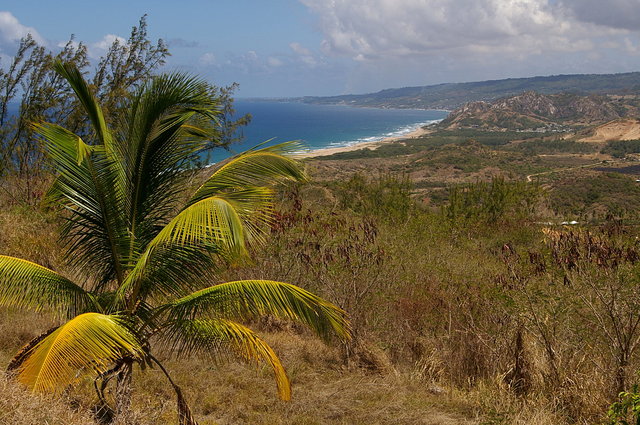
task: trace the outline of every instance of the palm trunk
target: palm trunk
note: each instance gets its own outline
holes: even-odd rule
[[[133,361],[130,359],[124,359],[123,364],[118,373],[116,379],[115,404],[115,420],[120,424],[127,424],[130,411],[132,389],[131,385],[132,379]]]

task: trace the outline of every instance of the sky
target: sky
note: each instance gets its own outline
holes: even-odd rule
[[[235,0],[231,1],[185,0],[179,3],[159,0],[112,0],[105,2],[86,0],[3,0],[0,6],[0,66],[7,66],[21,36],[31,33],[38,42],[52,50],[58,49],[72,34],[89,47],[90,56],[96,61],[116,37],[126,39],[142,15],[146,14],[150,40],[161,38],[167,42],[172,55],[165,66],[165,70],[182,70],[197,74],[219,85],[239,83],[238,97],[284,97],[310,95],[331,95],[373,92],[388,88],[543,75],[628,72],[640,70],[640,0]]]

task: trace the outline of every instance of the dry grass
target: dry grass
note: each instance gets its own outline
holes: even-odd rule
[[[89,414],[70,407],[70,399],[56,399],[34,395],[29,393],[19,385],[0,374],[0,424],[5,425],[15,424],[26,425],[86,425],[94,422]]]
[[[256,255],[254,266],[229,271],[224,278],[271,278],[299,284],[329,298],[347,303],[358,295],[358,303],[351,306],[360,341],[358,361],[347,362],[342,349],[322,343],[298,327],[265,321],[254,325],[281,357],[293,384],[293,400],[287,403],[278,401],[271,371],[235,363],[216,364],[207,359],[167,360],[165,364],[175,381],[181,386],[200,424],[302,425],[449,424],[496,425],[500,424],[557,425],[599,423],[610,399],[610,369],[605,346],[562,321],[562,316],[548,318],[558,331],[555,348],[562,371],[559,381],[553,385],[548,382],[549,367],[543,343],[526,316],[531,313],[512,289],[502,250],[508,244],[524,256],[541,241],[539,229],[512,223],[474,231],[450,227],[438,214],[420,213],[403,222],[388,222],[377,216],[375,237],[361,231],[363,222],[358,213],[340,211],[337,198],[330,187],[313,187],[303,194],[302,219],[279,234],[274,233],[266,250]],[[56,218],[51,212],[4,204],[0,201],[0,254],[17,255],[58,269],[60,252],[56,242]],[[8,381],[0,380],[0,423],[57,423],[71,425],[91,423],[87,417],[73,412],[72,403],[88,411],[95,399],[89,381],[69,393],[69,398],[55,403],[30,396]],[[176,422],[174,393],[160,372],[154,369],[135,372],[132,424],[145,425]],[[52,325],[53,321],[44,315],[0,309],[0,365],[5,365],[20,346]],[[526,323],[525,353],[530,390],[517,397],[505,378],[514,367],[514,334],[521,324]],[[371,261],[380,248],[383,256],[380,261]],[[332,213],[322,209],[324,203],[335,207]],[[307,210],[312,210],[313,221],[304,218]],[[637,368],[638,362],[634,357],[630,370]],[[373,282],[366,294],[360,290]]]

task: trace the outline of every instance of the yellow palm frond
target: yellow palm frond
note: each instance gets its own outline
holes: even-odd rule
[[[230,258],[237,258],[245,255],[244,231],[241,220],[232,205],[227,200],[217,197],[211,197],[192,205],[181,212],[163,228],[147,246],[146,250],[140,257],[134,267],[118,290],[119,299],[123,299],[129,293],[133,294],[131,300],[135,301],[138,295],[138,291],[152,264],[154,252],[158,247],[183,246],[208,246],[215,245],[220,247],[220,255]]]
[[[290,400],[291,396],[290,382],[279,359],[271,347],[250,329],[240,324],[229,320],[219,319],[204,319],[200,320],[179,320],[170,324],[166,331],[164,338],[166,344],[173,350],[181,355],[198,354],[210,355],[215,358],[234,353],[248,362],[265,362],[273,368],[279,396],[284,400]]]
[[[82,288],[61,275],[49,269],[29,261],[7,256],[0,256],[0,305],[31,309],[38,311],[50,308],[62,316],[70,317],[91,306],[92,302],[91,295]]]
[[[332,333],[345,340],[350,339],[350,324],[344,311],[335,305],[312,293],[294,285],[286,283],[266,280],[244,280],[224,283],[200,290],[173,302],[164,307],[170,316],[179,319],[205,317],[209,315],[222,317],[250,319],[267,314],[300,322],[308,326],[322,337],[328,339]]]
[[[296,140],[260,149],[251,149],[234,157],[217,169],[197,191],[188,203],[190,205],[210,196],[214,196],[224,191],[240,189],[250,186],[267,186],[281,180],[305,181],[307,178],[300,163],[291,155],[297,150],[301,150],[301,146]]]
[[[149,245],[149,247],[166,244],[189,245],[197,245],[205,241],[213,241],[232,252],[244,252],[244,237],[242,224],[235,209],[228,200],[217,196],[213,196],[202,200],[188,207],[181,212],[163,228]]]
[[[111,364],[125,356],[137,359],[143,357],[142,349],[137,339],[127,327],[121,318],[97,313],[85,313],[65,323],[30,350],[26,358],[17,371],[18,380],[35,392],[59,392],[64,386],[74,382],[85,373],[101,373],[107,370]]]

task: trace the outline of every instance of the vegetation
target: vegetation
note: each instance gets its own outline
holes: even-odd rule
[[[38,124],[56,178],[48,196],[53,205],[65,206],[65,222],[62,235],[70,277],[14,256],[0,256],[0,304],[39,311],[52,310],[67,321],[44,332],[26,345],[11,361],[8,369],[34,392],[57,392],[87,375],[93,378],[98,402],[95,415],[105,424],[128,414],[133,366],[160,368],[177,394],[180,424],[196,424],[180,389],[154,354],[153,347],[158,344],[178,356],[204,352],[214,357],[230,353],[250,361],[263,361],[272,366],[281,399],[290,399],[290,382],[275,352],[259,336],[233,319],[247,319],[266,314],[303,323],[327,339],[332,332],[347,340],[350,334],[344,311],[307,291],[287,283],[265,280],[245,279],[209,286],[224,266],[243,261],[249,249],[264,243],[264,226],[271,221],[271,182],[286,179],[301,181],[305,177],[297,162],[285,155],[293,144],[253,149],[234,158],[211,173],[190,197],[183,199],[190,165],[218,136],[214,123],[221,104],[204,82],[179,74],[161,75],[140,86],[126,107],[127,113],[116,127],[108,126],[104,111],[77,67],[57,61],[53,68],[69,83],[90,120],[93,136],[87,141],[55,123]],[[106,387],[115,378],[114,405],[107,400]]]
[[[585,219],[600,219],[610,215],[617,217],[633,218],[636,216],[635,212],[640,205],[640,187],[635,179],[618,173],[608,172],[592,172],[590,173],[572,173],[568,174],[554,185],[554,190],[550,193],[549,202],[552,209],[562,215]]]
[[[351,424],[413,425],[419,423],[557,425],[638,422],[640,350],[638,215],[638,169],[618,160],[606,168],[593,168],[633,146],[590,144],[568,134],[470,129],[442,130],[395,144],[308,161],[314,180],[308,181],[300,163],[288,155],[295,145],[260,146],[216,168],[201,168],[209,148],[225,145],[232,137],[233,121],[224,123],[232,101],[228,92],[176,73],[141,79],[116,95],[122,102],[110,102],[93,82],[84,82],[78,67],[57,65],[59,86],[75,109],[76,128],[61,120],[28,130],[41,136],[31,144],[51,161],[29,185],[28,202],[24,200],[27,175],[20,174],[11,160],[0,183],[0,335],[0,361],[10,364],[9,378],[0,378],[0,422],[82,424],[119,418],[141,425],[176,422],[174,400],[178,401],[179,423],[272,425]],[[296,384],[306,387],[289,403],[274,402],[268,388],[275,373],[280,398],[286,399]],[[258,367],[216,363],[235,354]],[[315,337],[337,334],[343,344],[325,345]],[[28,394],[29,389],[51,389],[51,394]],[[115,48],[112,57],[123,57],[127,49]],[[62,239],[56,241],[56,226],[63,225]]]
[[[640,153],[640,140],[632,140],[628,141],[613,141],[607,142],[606,146],[602,149],[602,153],[611,155],[615,158],[623,158],[629,154]]]
[[[640,73],[633,73],[593,75],[560,75],[543,77],[519,78],[477,82],[440,84],[430,86],[408,87],[384,90],[374,93],[359,95],[347,95],[324,97],[303,97],[304,102],[324,104],[346,104],[358,106],[381,107],[439,109],[454,109],[467,102],[481,100],[488,101],[533,90],[545,94],[568,92],[572,93],[609,94],[625,94],[636,91],[640,83]]]
[[[508,182],[502,177],[494,177],[490,183],[478,182],[462,186],[453,186],[449,188],[448,202],[441,213],[454,224],[462,228],[479,225],[494,225],[506,219],[513,220],[525,220],[533,215],[543,193],[540,185],[523,182]]]
[[[424,420],[447,424],[549,424],[602,423],[621,386],[632,392],[640,362],[637,346],[637,277],[638,257],[635,227],[613,218],[600,225],[581,228],[536,224],[549,219],[543,197],[532,185],[530,195],[520,199],[517,189],[527,185],[506,180],[458,187],[459,196],[474,190],[487,206],[498,205],[493,216],[469,201],[470,220],[450,220],[444,210],[427,210],[414,200],[405,179],[384,174],[374,179],[357,176],[344,182],[294,184],[280,193],[268,238],[270,243],[255,253],[252,264],[222,270],[220,280],[239,281],[255,276],[269,276],[278,281],[292,281],[349,309],[352,315],[354,340],[339,349],[319,345],[304,331],[271,317],[254,323],[269,343],[283,353],[294,381],[310,387],[288,406],[268,402],[262,381],[236,367],[199,369],[195,360],[172,361],[159,345],[155,357],[174,372],[174,382],[181,382],[201,423],[310,424],[370,423],[410,425]],[[132,401],[141,425],[171,420],[163,401],[170,397],[155,373],[140,374]],[[9,236],[22,220],[38,223],[44,229],[51,227],[47,219],[16,208],[5,213],[3,237],[10,252],[56,264],[55,250],[39,248],[41,238],[26,246]],[[2,333],[6,347],[14,347],[38,332],[17,329]],[[392,214],[386,206],[407,205]],[[366,207],[386,198],[379,209]],[[335,404],[323,402],[337,393]],[[48,324],[36,322],[45,331]]]
[[[538,133],[507,131],[490,131],[469,129],[453,130],[438,130],[425,136],[413,139],[404,140],[402,143],[384,144],[373,150],[367,148],[359,150],[338,153],[328,156],[317,158],[322,160],[333,159],[347,160],[363,158],[388,158],[402,155],[406,155],[433,150],[448,145],[452,145],[479,144],[492,147],[499,147],[503,145],[508,145],[510,141],[534,138],[538,138],[542,135]]]
[[[565,153],[578,154],[587,154],[597,152],[597,147],[594,146],[587,143],[583,143],[570,140],[565,140],[559,139],[553,140],[535,139],[533,140],[526,140],[514,145],[512,149],[520,151],[528,155],[553,154]]]
[[[9,177],[10,184],[4,184],[3,191],[9,191],[21,201],[33,202],[38,194],[33,189],[43,179],[47,178],[49,170],[45,169],[45,154],[37,140],[32,124],[43,121],[56,123],[83,137],[91,133],[91,128],[87,126],[81,105],[71,89],[53,67],[57,60],[74,64],[83,74],[88,73],[90,66],[86,45],[71,38],[59,53],[54,54],[40,45],[28,34],[20,42],[16,53],[5,70],[0,67],[0,176]],[[153,42],[148,39],[146,17],[142,16],[138,25],[133,27],[130,35],[126,42],[115,40],[93,70],[90,85],[105,111],[106,119],[113,120],[125,113],[126,102],[121,102],[136,88],[140,86],[163,65],[170,54],[167,46],[162,39]],[[236,86],[218,87],[210,85],[210,89],[220,101],[220,133],[217,142],[226,145],[236,140],[235,130],[249,121],[250,117],[232,118],[234,112],[231,95]]]

